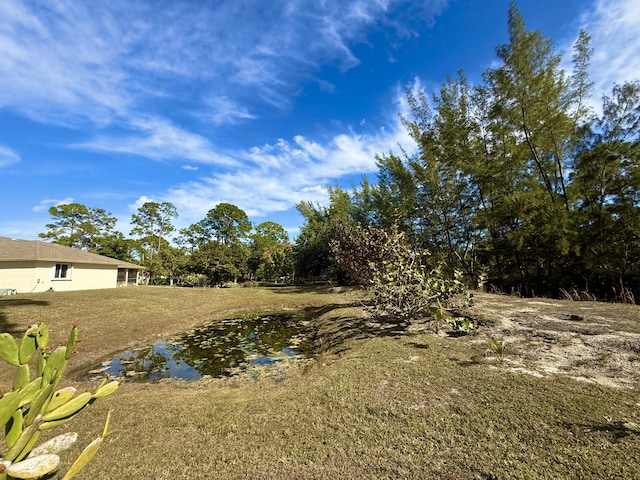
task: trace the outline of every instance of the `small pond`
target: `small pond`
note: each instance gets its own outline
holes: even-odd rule
[[[289,314],[273,314],[264,316],[232,319],[214,322],[191,331],[176,339],[121,353],[90,372],[87,378],[91,379],[111,375],[121,377],[131,381],[152,382],[168,378],[191,380],[198,380],[204,376],[219,377],[228,377],[252,371],[257,375],[271,367],[281,366],[310,357],[310,350],[307,338],[308,324],[299,318]]]

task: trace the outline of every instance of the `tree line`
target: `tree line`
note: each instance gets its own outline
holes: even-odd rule
[[[131,218],[131,239],[115,229],[116,218],[103,209],[86,207],[78,202],[51,207],[49,213],[53,219],[52,223],[46,225],[47,231],[38,236],[56,243],[126,261],[136,262],[146,267],[145,273],[147,281],[156,284],[177,284],[187,286],[213,286],[231,282],[251,280],[260,281],[290,281],[294,274],[293,246],[285,229],[277,223],[269,221],[263,222],[254,227],[243,210],[229,203],[221,203],[209,211],[202,220],[178,231],[176,237],[171,236],[176,231],[172,222],[179,216],[176,207],[169,202],[145,202]]]
[[[412,115],[402,117],[403,124],[418,146],[417,154],[377,155],[377,182],[364,178],[349,190],[337,186],[330,189],[330,204],[325,207],[302,201],[297,208],[306,219],[297,242],[307,275],[330,274],[358,284],[363,280],[353,273],[363,271],[364,263],[354,266],[354,255],[340,256],[340,248],[332,250],[331,245],[354,245],[354,235],[380,230],[400,229],[415,251],[430,252],[432,262],[453,278],[455,270],[463,272],[468,283],[507,293],[632,301],[640,294],[640,164],[639,160],[640,82],[630,81],[614,86],[610,94],[602,97],[601,111],[596,114],[590,104],[593,85],[587,72],[592,54],[588,32],[582,31],[574,45],[571,74],[564,71],[552,40],[538,31],[527,30],[516,4],[510,4],[508,20],[509,42],[495,48],[501,64],[484,72],[482,84],[471,85],[463,72],[446,80],[433,96],[406,91]]]

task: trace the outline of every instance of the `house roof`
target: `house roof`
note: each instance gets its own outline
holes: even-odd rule
[[[91,253],[61,245],[41,241],[21,240],[4,237],[0,237],[0,262],[17,261],[45,261],[102,265],[113,265],[119,268],[138,269],[142,269],[145,267],[128,262],[96,254]]]

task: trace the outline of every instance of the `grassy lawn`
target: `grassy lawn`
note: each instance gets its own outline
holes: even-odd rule
[[[110,401],[114,409],[110,437],[79,478],[121,479],[268,478],[332,479],[409,478],[467,479],[559,478],[568,479],[640,478],[640,401],[636,382],[623,389],[579,380],[563,374],[532,375],[512,368],[521,359],[534,358],[539,344],[532,342],[528,350],[523,339],[501,364],[487,351],[486,332],[505,307],[488,308],[493,301],[508,301],[503,297],[481,295],[476,316],[487,321],[478,334],[464,337],[437,335],[417,325],[407,330],[379,328],[364,315],[356,292],[336,293],[289,288],[209,289],[130,288],[88,292],[53,293],[0,298],[0,330],[20,335],[29,323],[46,321],[55,341],[64,339],[74,318],[79,320],[82,341],[79,354],[70,362],[69,383],[82,371],[117,352],[165,339],[202,323],[250,312],[305,311],[318,330],[316,362],[277,378],[161,382],[156,384],[125,383],[109,400],[95,403],[67,426],[86,444],[100,433]],[[597,318],[612,324],[624,316],[625,334],[635,341],[640,319],[639,307],[609,306],[599,304]],[[547,302],[543,316],[549,324],[551,303],[564,312],[585,305]],[[0,385],[9,388],[13,369],[5,365],[0,372]],[[533,317],[529,302],[518,299],[514,309]],[[62,458],[68,462],[82,445]],[[527,316],[523,314],[518,319],[527,324]]]

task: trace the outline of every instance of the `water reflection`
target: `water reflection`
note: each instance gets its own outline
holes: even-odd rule
[[[308,357],[309,351],[305,334],[306,330],[305,322],[289,314],[274,314],[259,317],[225,320],[206,325],[188,333],[173,341],[165,341],[137,350],[124,352],[90,373],[98,376],[107,374],[124,377],[136,381],[157,381],[164,378],[177,378],[189,380],[196,380],[206,375],[214,377],[232,376],[246,371],[254,367],[273,365],[284,361]]]

